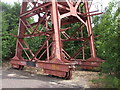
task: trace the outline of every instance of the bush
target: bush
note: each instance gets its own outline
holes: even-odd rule
[[[120,8],[116,7],[119,5],[117,3],[113,2],[114,3],[110,3],[108,8],[106,9],[105,14],[104,14],[100,16],[95,17],[94,20],[95,27],[93,28],[95,32],[95,34],[96,36],[99,32],[101,36],[102,37],[97,38],[97,41],[95,43],[97,47],[97,53],[99,57],[105,60],[107,61],[102,65],[102,73],[106,73],[108,75],[104,81],[109,85],[105,85],[111,88],[113,87],[116,88],[114,87],[119,87],[120,83],[119,85],[120,79],[120,36],[119,25],[119,21],[118,17],[120,13]]]
[[[19,19],[20,5],[19,3],[14,3],[14,5],[10,5],[2,2],[0,2],[0,6],[2,6],[2,13],[1,11],[2,15],[2,58],[4,59],[6,58],[10,58],[14,56],[15,50],[16,38],[14,38],[14,37],[9,34],[12,33],[16,35],[17,35],[18,25],[19,20],[18,17]]]

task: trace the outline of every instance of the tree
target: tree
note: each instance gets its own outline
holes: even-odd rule
[[[20,8],[20,6],[21,8],[20,3],[14,3],[14,5],[10,5],[3,2],[0,2],[0,6],[2,6],[2,13],[1,11],[2,15],[2,58],[4,59],[8,58],[12,58],[15,54],[16,44],[16,39],[18,39],[10,35],[11,33],[15,35],[17,35],[19,23]],[[41,45],[45,38],[36,37],[34,38],[29,39],[25,39],[23,40],[27,41],[28,45],[30,45],[30,49],[34,52],[38,50],[38,49]],[[28,18],[28,20],[31,24],[34,20],[33,18]],[[24,53],[23,56],[24,57],[26,57]],[[35,43],[37,44],[34,44]]]
[[[98,35],[98,33],[102,36],[98,38],[97,39],[95,43],[97,47],[97,52],[98,56],[105,60],[107,61],[102,65],[102,73],[106,73],[106,74],[111,77],[109,79],[108,77],[107,79],[109,83],[108,85],[111,87],[119,87],[120,79],[120,32],[119,30],[120,26],[119,28],[120,20],[119,21],[118,17],[120,14],[120,8],[116,7],[118,6],[117,3],[114,2],[110,3],[109,2],[109,7],[106,9],[105,14],[101,15],[102,16],[97,16],[93,18],[94,28],[93,28],[95,35]],[[110,79],[111,78],[111,82]]]
[[[15,51],[15,44],[16,38],[14,38],[14,37],[10,35],[10,33],[17,34],[18,25],[19,21],[20,7],[20,3],[14,3],[14,5],[10,5],[3,2],[0,2],[0,6],[2,6],[2,13],[1,11],[2,15],[2,58],[8,58],[13,56]]]

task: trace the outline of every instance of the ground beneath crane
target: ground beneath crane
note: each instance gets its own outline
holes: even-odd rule
[[[74,72],[71,80],[65,80],[61,78],[49,75],[44,74],[41,69],[38,69],[29,67],[25,67],[25,69],[23,70],[17,70],[10,68],[10,66],[9,62],[5,62],[4,64],[3,62],[3,66],[2,71],[3,71],[2,76],[2,87],[5,88],[93,88],[97,87],[98,89],[99,85],[98,84],[94,84],[90,81],[96,78],[98,78],[98,72],[84,71],[72,71]]]

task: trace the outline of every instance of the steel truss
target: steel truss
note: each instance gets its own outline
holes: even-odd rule
[[[11,63],[13,68],[21,69],[25,66],[31,66],[43,68],[44,72],[48,74],[66,78],[67,79],[71,79],[72,73],[72,72],[77,64],[81,66],[81,68],[86,69],[92,69],[100,66],[100,64],[104,61],[99,58],[97,58],[94,43],[94,36],[92,31],[91,20],[91,16],[100,14],[102,13],[99,13],[93,14],[98,11],[94,11],[90,12],[89,10],[92,2],[90,3],[89,4],[87,0],[79,0],[75,2],[74,2],[70,0],[65,0],[65,2],[57,2],[56,0],[52,0],[49,2],[42,2],[38,0],[25,0],[25,2],[22,2],[21,10],[20,14],[18,35],[17,36],[13,35],[18,38],[17,39],[16,48],[16,53],[14,57],[12,58]],[[25,38],[43,37],[44,36],[47,38],[44,42],[35,53],[29,48],[29,46],[25,40]],[[65,47],[64,43],[67,42],[71,42],[69,41],[74,41],[81,42],[81,46],[71,57],[64,48]],[[90,49],[91,57],[86,59],[85,54],[85,49],[86,47],[90,47]],[[39,17],[37,19],[36,17],[37,21],[38,22],[30,23],[28,19],[35,16]],[[71,28],[70,25],[78,24],[79,26],[76,30],[72,30],[71,30],[72,26]],[[23,50],[28,59],[23,58],[22,54]],[[83,33],[86,29],[87,31],[87,37],[84,37],[84,33]],[[46,55],[46,59],[42,60],[42,55]],[[82,58],[78,58],[76,57],[80,55],[80,53],[82,54]],[[72,33],[72,35],[66,32],[70,31],[70,29]],[[40,50],[44,51],[40,54],[38,54],[42,51]]]

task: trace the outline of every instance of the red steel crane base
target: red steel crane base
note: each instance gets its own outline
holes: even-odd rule
[[[96,52],[94,44],[94,36],[92,30],[91,20],[91,16],[100,14],[102,13],[95,13],[98,11],[94,11],[90,12],[89,10],[91,6],[92,2],[88,2],[88,0],[79,0],[75,1],[69,0],[64,0],[64,2],[59,2],[55,0],[52,0],[48,2],[46,0],[42,2],[38,0],[25,0],[22,3],[20,14],[19,25],[18,35],[12,35],[17,38],[16,47],[16,51],[15,55],[11,60],[11,64],[13,68],[19,69],[23,70],[24,66],[29,66],[41,68],[43,69],[45,73],[56,76],[61,77],[63,77],[67,79],[71,79],[72,75],[72,71],[75,69],[75,65],[79,65],[82,69],[93,69],[99,67],[104,60],[101,59],[96,56]],[[40,37],[38,38],[44,37],[45,39],[40,46],[36,52],[33,52],[28,44],[26,40],[29,40],[35,37]],[[73,55],[69,55],[69,52],[65,49],[67,45],[66,46],[65,42],[72,42],[70,41],[79,43],[76,45],[81,47],[76,50],[76,52],[73,48]],[[90,51],[90,57],[86,59],[85,53],[86,47],[89,47]],[[30,18],[34,18],[38,20],[33,22],[29,22]],[[71,30],[72,26],[77,25],[77,29],[72,29]],[[36,43],[33,44],[37,44],[37,41]],[[23,56],[26,55],[25,57]]]

